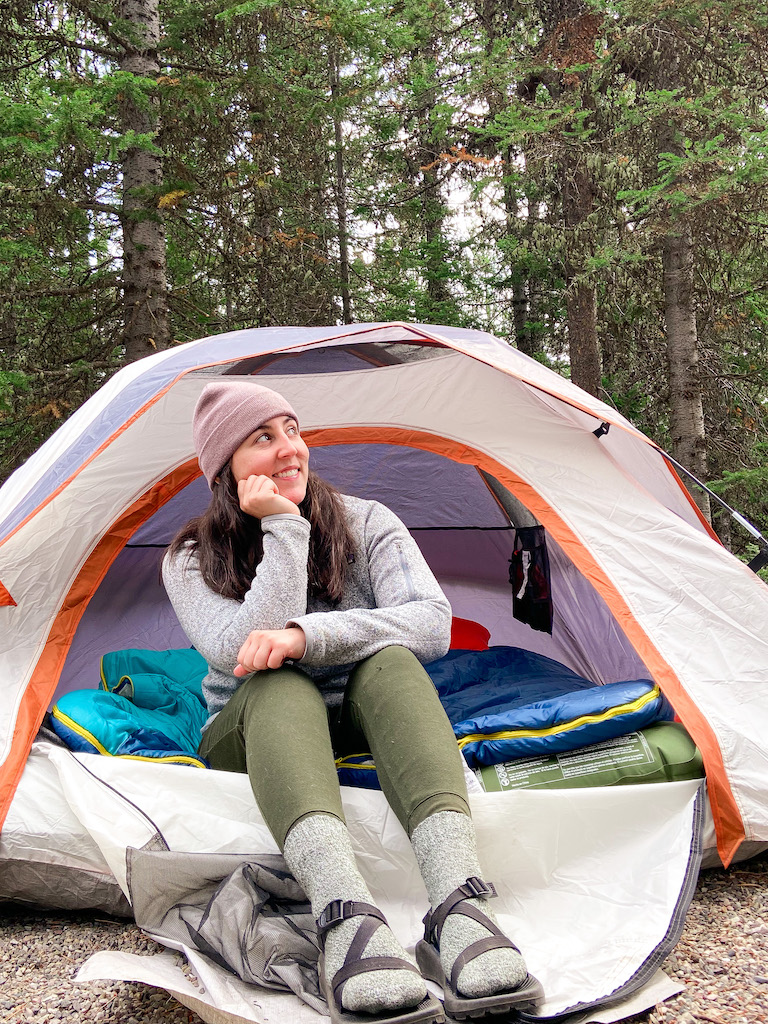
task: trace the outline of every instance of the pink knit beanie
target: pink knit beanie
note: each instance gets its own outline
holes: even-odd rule
[[[210,383],[204,387],[196,406],[193,417],[193,434],[195,447],[201,469],[211,488],[217,475],[243,441],[256,429],[275,416],[290,416],[299,421],[288,401],[272,389],[254,383],[229,379]]]

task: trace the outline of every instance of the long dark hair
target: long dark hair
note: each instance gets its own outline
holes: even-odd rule
[[[240,507],[235,480],[228,462],[214,483],[211,502],[204,514],[189,521],[174,538],[168,550],[172,557],[188,544],[188,552],[196,554],[199,568],[205,582],[211,589],[225,597],[243,600],[252,583],[255,571],[263,556],[263,536],[259,520],[243,512]],[[343,595],[347,566],[354,556],[354,542],[348,526],[340,493],[310,469],[308,476],[306,496],[299,507],[301,513],[311,524],[308,564],[308,592],[337,605]]]

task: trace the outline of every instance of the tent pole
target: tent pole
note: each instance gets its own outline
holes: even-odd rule
[[[686,477],[705,492],[720,506],[728,512],[734,520],[756,540],[759,548],[758,554],[748,563],[748,567],[756,573],[768,563],[768,541],[758,529],[692,473],[661,448],[659,450],[664,458]],[[595,436],[599,438],[607,434],[610,428],[610,423],[604,421],[593,432]]]
[[[748,567],[757,573],[762,567],[768,564],[768,539],[740,513],[733,508],[705,484],[667,453],[662,450],[664,457],[680,472],[709,495],[712,499],[730,514],[732,518],[756,540],[760,550],[756,556],[748,563]]]

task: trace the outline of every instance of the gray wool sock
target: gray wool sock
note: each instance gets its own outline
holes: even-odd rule
[[[289,830],[284,845],[284,858],[291,871],[310,899],[313,915],[317,918],[332,900],[373,902],[372,896],[357,868],[348,831],[343,822],[331,815],[319,813],[302,819]],[[409,971],[393,969],[372,971],[350,978],[342,989],[342,1006],[349,1011],[376,1013],[415,1006],[426,997],[426,987],[420,975]],[[336,925],[326,933],[325,954],[325,975],[329,985],[343,963],[352,941],[364,917],[356,916]],[[363,951],[363,958],[374,956],[394,956],[413,962],[388,927],[382,924],[374,933]]]
[[[450,810],[431,815],[417,826],[410,838],[433,910],[470,877],[482,875],[477,856],[474,825],[467,815]],[[487,996],[519,987],[526,978],[527,970],[522,956],[509,948],[489,950],[467,963],[460,972],[457,981],[457,990],[466,997]],[[439,953],[443,970],[448,978],[456,958],[470,944],[489,935],[489,931],[477,922],[455,912],[447,917],[441,933]],[[480,898],[466,901],[479,909],[497,924],[487,900]]]

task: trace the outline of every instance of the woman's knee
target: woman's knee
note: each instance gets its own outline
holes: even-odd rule
[[[362,703],[379,700],[392,701],[397,692],[414,696],[421,694],[435,695],[434,685],[416,656],[409,649],[399,646],[389,646],[359,663],[353,671],[348,682],[346,698],[358,706]]]
[[[390,671],[423,674],[423,667],[412,651],[402,646],[390,645],[358,663],[352,674],[354,678],[360,676],[366,677],[377,674],[383,671]]]
[[[303,672],[290,666],[274,670],[267,670],[255,673],[246,680],[237,691],[236,697],[243,691],[241,700],[249,707],[269,708],[273,706],[286,706],[294,715],[299,708],[311,709],[315,712],[320,711],[325,715],[325,705],[321,694],[313,680]]]

